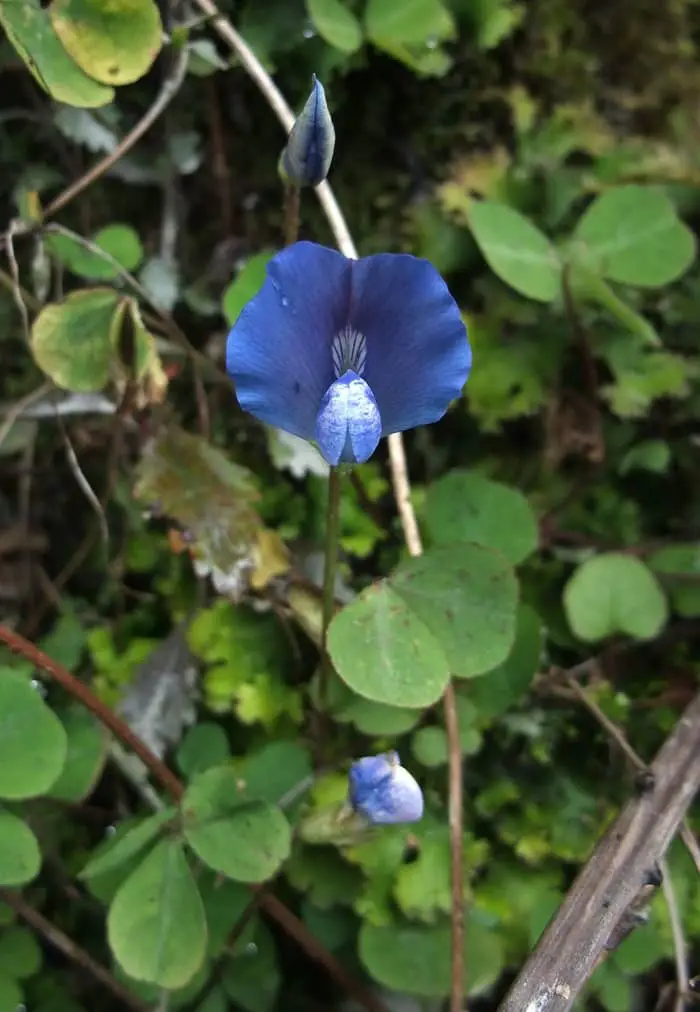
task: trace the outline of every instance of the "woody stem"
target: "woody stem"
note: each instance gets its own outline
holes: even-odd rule
[[[335,583],[337,568],[340,528],[340,507],[341,475],[339,467],[331,467],[329,475],[327,512],[326,518],[322,627],[322,648],[320,694],[321,709],[326,709],[328,698],[328,684],[332,668],[327,647],[328,629],[335,611]]]

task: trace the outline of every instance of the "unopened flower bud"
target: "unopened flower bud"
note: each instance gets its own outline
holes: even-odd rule
[[[314,74],[312,90],[289,135],[288,142],[281,155],[279,165],[280,173],[285,181],[296,186],[316,186],[326,178],[332,160],[335,143],[335,131],[328,108],[324,89]]]

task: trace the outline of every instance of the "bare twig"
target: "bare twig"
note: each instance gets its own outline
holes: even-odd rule
[[[689,976],[687,958],[687,947],[684,935],[682,923],[673,882],[671,878],[667,859],[663,857],[659,862],[663,877],[662,885],[672,931],[677,981],[677,992],[675,1006],[675,1012],[684,1012],[685,998]]]
[[[566,683],[579,700],[589,711],[635,767],[640,771],[645,770],[647,766],[628,741],[624,733],[602,710],[588,692],[585,691],[575,678],[568,673],[565,678]]]
[[[94,960],[89,954],[67,935],[23,899],[19,894],[6,889],[0,889],[0,899],[14,910],[17,915],[21,918],[50,944],[73,963],[89,973],[92,977],[133,1012],[148,1012],[148,1006],[130,992],[101,965]]]
[[[700,699],[699,695],[687,708],[650,768],[653,779],[652,787],[631,799],[596,848],[593,855],[580,873],[557,914],[546,930],[533,954],[528,958],[498,1012],[568,1012],[596,964],[614,930],[634,900],[649,868],[662,858],[700,786]]]
[[[45,396],[53,386],[50,382],[46,382],[21,398],[8,409],[4,419],[0,427],[0,447],[7,437],[11,429],[27,408]]]
[[[0,624],[0,641],[50,676],[74,698],[79,700],[124,744],[139,757],[152,775],[177,803],[184,794],[183,785],[177,777],[131,730],[125,722],[112,711],[86,686],[61,665],[19,634]],[[260,907],[290,935],[311,959],[323,966],[331,977],[352,997],[369,1012],[387,1012],[378,998],[347,971],[340,961],[323,946],[297,917],[274,895],[265,894],[260,901]]]
[[[43,218],[51,217],[64,207],[102,176],[121,158],[130,151],[157,121],[179,90],[185,78],[190,53],[186,46],[182,46],[172,64],[170,71],[153,103],[141,119],[114,149],[54,199],[43,211]]]

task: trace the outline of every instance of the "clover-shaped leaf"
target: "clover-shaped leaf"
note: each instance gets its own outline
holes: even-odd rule
[[[607,553],[593,557],[582,564],[567,583],[564,593],[564,605],[570,626],[578,639],[594,642],[616,633],[622,633],[641,640],[652,639],[659,634],[668,617],[668,602],[653,572],[638,558],[617,553]]]

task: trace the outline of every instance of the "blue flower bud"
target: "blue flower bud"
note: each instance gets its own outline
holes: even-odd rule
[[[324,88],[314,74],[312,90],[301,113],[296,120],[290,133],[287,144],[280,157],[280,173],[286,181],[297,186],[311,185],[316,186],[326,178],[332,160],[335,143],[335,131],[327,105]]]
[[[410,773],[400,765],[398,753],[394,751],[386,754],[362,758],[353,763],[349,772],[349,803],[354,810],[362,814],[371,824],[395,824],[419,821],[423,814],[423,797],[419,785]]]

